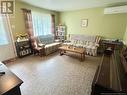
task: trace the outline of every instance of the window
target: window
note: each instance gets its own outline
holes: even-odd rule
[[[34,36],[45,35],[52,34],[52,28],[51,19],[51,15],[49,14],[44,14],[36,12],[32,12],[32,16],[33,28]]]
[[[8,44],[8,40],[7,37],[5,24],[1,15],[0,16],[0,45],[3,45]]]

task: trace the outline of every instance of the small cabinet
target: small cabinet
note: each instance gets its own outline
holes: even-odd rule
[[[115,50],[120,50],[123,46],[123,42],[119,41],[105,40],[101,40],[100,43],[100,45],[98,49],[98,53],[104,53],[104,52],[108,47],[112,48],[113,52]]]
[[[27,40],[23,41],[15,42],[16,49],[17,53],[17,56],[21,58],[22,57],[32,54],[32,48],[30,42],[30,40]]]

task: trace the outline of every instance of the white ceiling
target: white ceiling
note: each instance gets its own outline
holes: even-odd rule
[[[82,9],[89,8],[100,7],[104,7],[113,5],[126,4],[127,4],[127,0],[19,0],[21,1],[35,6],[47,9],[58,11],[68,11]]]

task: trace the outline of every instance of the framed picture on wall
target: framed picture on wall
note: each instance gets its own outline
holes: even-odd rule
[[[87,27],[88,25],[88,19],[82,19],[81,22],[81,26],[83,27]]]

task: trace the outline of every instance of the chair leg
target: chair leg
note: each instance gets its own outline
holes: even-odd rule
[[[43,54],[42,55],[42,50],[41,51],[40,49],[39,54],[41,58]]]
[[[33,50],[33,54],[36,55],[36,50]]]
[[[34,55],[38,55],[39,53],[39,51],[34,49],[33,52]]]
[[[40,57],[42,57],[44,54],[44,49],[40,49],[39,52]]]

